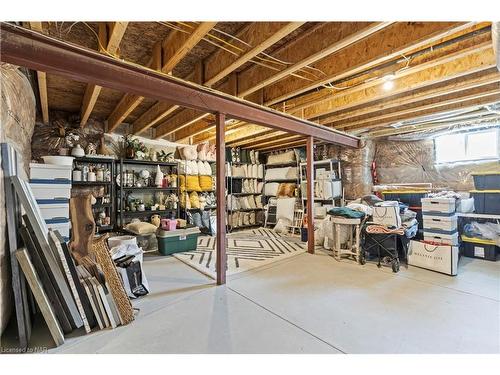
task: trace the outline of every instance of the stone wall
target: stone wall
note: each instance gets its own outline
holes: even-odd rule
[[[6,142],[13,146],[23,158],[24,166],[24,172],[27,174],[31,157],[31,140],[35,124],[36,110],[36,100],[30,83],[26,76],[16,67],[8,64],[0,64],[0,90],[1,94],[0,109],[0,142]],[[0,281],[0,333],[3,331],[11,315],[12,309],[12,298],[9,267],[10,261],[6,247],[6,223],[3,178],[2,170],[0,169]]]

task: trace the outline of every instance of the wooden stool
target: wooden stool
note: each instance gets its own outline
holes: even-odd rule
[[[334,238],[334,243],[332,247],[334,258],[340,261],[342,256],[352,257],[360,264],[365,264],[364,256],[362,255],[360,243],[360,237],[362,220],[358,218],[346,218],[337,216],[333,216],[332,218]],[[349,237],[343,249],[340,240],[341,226],[348,227]]]

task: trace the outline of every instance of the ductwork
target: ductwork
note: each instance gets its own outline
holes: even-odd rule
[[[500,22],[494,22],[493,21],[491,31],[492,29],[492,35],[493,47],[495,52],[497,65],[497,68],[500,72]]]

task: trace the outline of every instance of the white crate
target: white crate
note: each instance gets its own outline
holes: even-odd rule
[[[56,183],[51,184],[43,183],[29,183],[33,193],[36,200],[59,200],[63,199],[68,200],[71,196],[71,183],[64,184]]]
[[[59,204],[39,204],[39,206],[43,219],[46,220],[69,219],[69,203],[61,203]]]
[[[426,241],[430,241],[438,243],[450,245],[454,246],[458,246],[459,242],[458,237],[459,239],[458,232],[454,232],[453,234],[440,234],[438,233],[426,232],[424,228],[424,240]]]
[[[453,232],[457,230],[457,215],[449,216],[443,216],[423,215],[423,225],[424,229],[435,229]]]
[[[422,212],[429,212],[450,213],[454,213],[456,205],[456,198],[421,198],[422,206]]]
[[[70,236],[70,224],[69,222],[67,223],[47,224],[47,227],[50,229],[54,230],[58,230],[61,236],[67,241],[69,240]]]
[[[30,180],[62,180],[71,181],[72,166],[65,166],[50,164],[30,163]]]

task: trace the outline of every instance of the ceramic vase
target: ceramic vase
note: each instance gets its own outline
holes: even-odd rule
[[[160,187],[162,186],[162,183],[164,175],[162,171],[161,170],[159,165],[157,165],[157,169],[155,179],[155,186]]]

